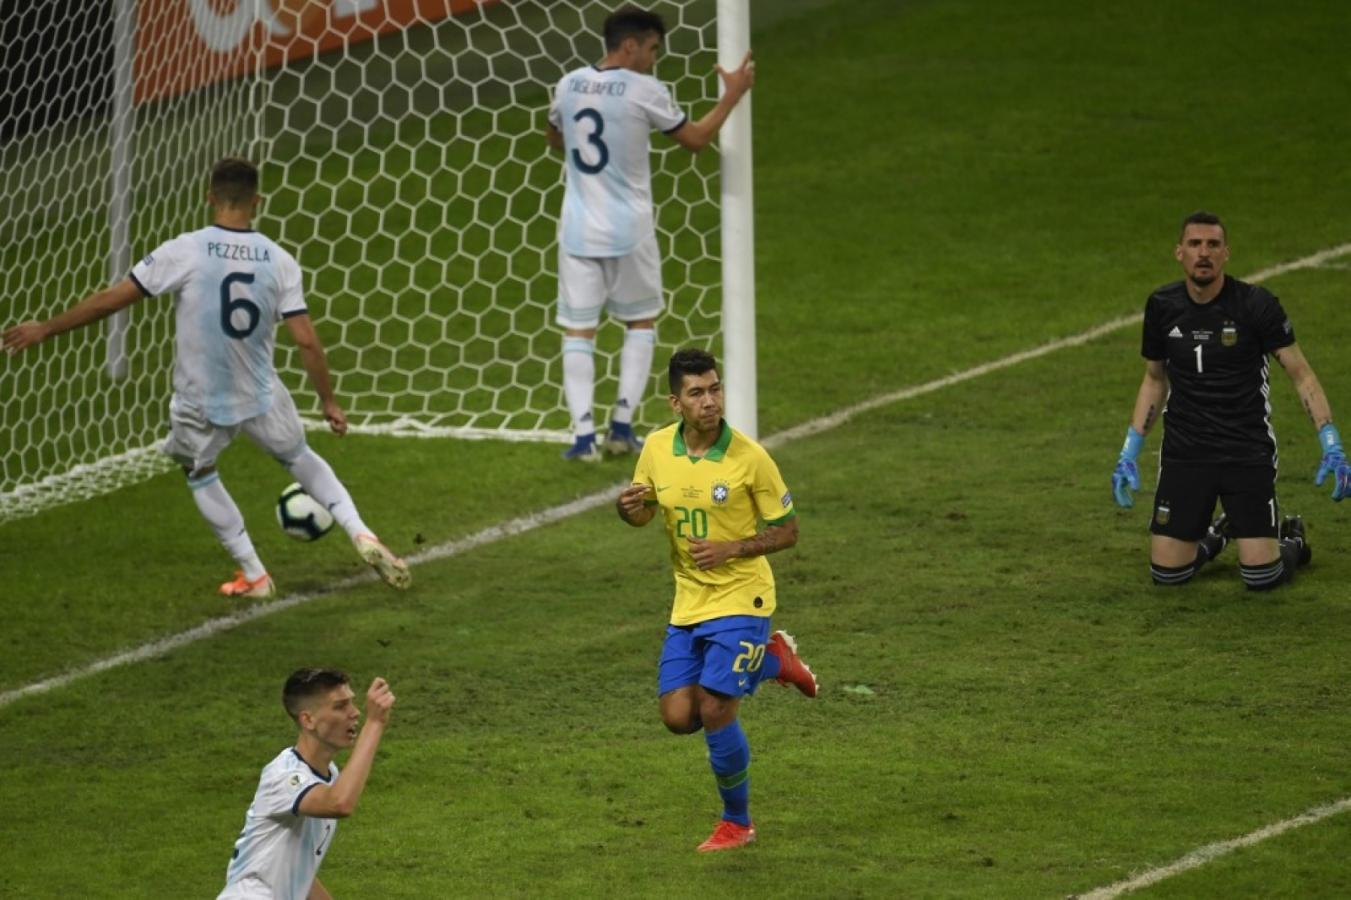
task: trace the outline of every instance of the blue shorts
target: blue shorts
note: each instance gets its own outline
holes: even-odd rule
[[[738,697],[753,694],[760,680],[766,643],[770,635],[771,619],[759,616],[726,616],[687,626],[669,625],[659,665],[658,695],[695,684],[724,695]]]

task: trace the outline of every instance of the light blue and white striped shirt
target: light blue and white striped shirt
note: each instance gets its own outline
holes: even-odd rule
[[[559,228],[561,246],[567,254],[584,257],[613,257],[626,255],[655,230],[650,167],[650,132],[656,130],[674,132],[686,121],[665,85],[650,76],[627,69],[589,66],[567,73],[557,85],[548,115],[550,124],[563,135],[565,158],[565,193]]]
[[[337,820],[302,816],[299,811],[300,802],[308,791],[321,784],[331,784],[340,774],[337,765],[331,762],[326,776],[313,771],[293,746],[283,751],[262,770],[259,784],[227,870],[227,883],[217,900],[305,900],[336,829]]]
[[[300,268],[293,256],[267,237],[253,230],[237,230],[215,225],[168,240],[134,266],[130,276],[147,296],[174,292],[176,312],[175,333],[174,391],[179,400],[201,410],[209,422],[225,427],[265,413],[272,406],[276,323],[285,317],[306,313]]]

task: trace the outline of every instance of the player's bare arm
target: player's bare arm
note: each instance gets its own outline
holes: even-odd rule
[[[306,314],[289,316],[284,321],[299,350],[302,362],[311,383],[322,402],[325,419],[334,433],[341,437],[347,432],[348,426],[344,412],[334,397],[330,375],[322,345],[313,327],[311,318]]]
[[[647,505],[646,501],[651,494],[651,486],[644,484],[633,484],[623,489],[616,501],[616,508],[619,515],[627,524],[636,527],[642,527],[649,523],[655,515],[655,508]]]
[[[8,353],[14,354],[54,336],[84,326],[125,308],[143,297],[140,287],[129,277],[87,297],[75,306],[45,322],[29,321],[7,328],[0,337],[0,342]]]
[[[366,721],[362,727],[347,765],[337,779],[331,785],[320,785],[310,790],[301,800],[299,811],[304,815],[319,818],[346,818],[353,814],[363,792],[372,767],[376,751],[396,698],[383,678],[375,678],[366,695]]]
[[[790,548],[797,543],[799,532],[799,519],[795,516],[782,524],[768,526],[753,536],[735,541],[710,541],[705,539],[693,538],[688,541],[692,558],[702,571],[715,568],[734,558],[748,558],[765,555]]]
[[[1274,354],[1294,384],[1302,405],[1315,427],[1319,429],[1333,421],[1329,402],[1318,378],[1297,344],[1292,344],[1278,350]]]
[[[332,896],[321,883],[316,875],[306,899],[309,900],[333,900]]]
[[[1167,396],[1169,384],[1166,367],[1162,360],[1148,360],[1131,419],[1131,424],[1139,434],[1146,435],[1157,421]]]
[[[552,150],[561,151],[564,149],[564,139],[562,133],[550,123],[547,123],[545,133],[546,139]]]
[[[730,71],[715,66],[724,86],[724,92],[713,109],[697,121],[687,122],[671,134],[672,138],[684,148],[697,153],[712,143],[726,120],[742,97],[753,86],[755,77],[755,65],[749,50],[739,67]]]

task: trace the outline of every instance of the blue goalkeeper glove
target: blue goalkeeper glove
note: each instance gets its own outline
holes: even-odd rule
[[[1132,426],[1128,426],[1128,431],[1112,476],[1113,493],[1117,504],[1125,509],[1134,506],[1132,491],[1140,490],[1140,481],[1136,461],[1144,441],[1144,436],[1135,430]]]
[[[1321,486],[1330,473],[1333,477],[1333,486],[1331,497],[1334,501],[1339,501],[1347,496],[1351,496],[1351,465],[1348,461],[1337,428],[1329,422],[1319,432],[1319,440],[1323,450],[1323,455],[1315,479],[1315,486]]]

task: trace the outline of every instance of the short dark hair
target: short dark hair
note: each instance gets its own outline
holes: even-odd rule
[[[1185,218],[1182,223],[1179,234],[1179,241],[1185,232],[1188,225],[1195,224],[1214,225],[1220,227],[1227,242],[1227,229],[1218,215],[1204,210],[1199,210],[1192,213]]]
[[[350,682],[348,675],[340,670],[320,668],[302,668],[289,676],[283,688],[282,701],[287,713],[297,722],[299,714],[312,700]]]
[[[219,204],[236,207],[247,206],[257,194],[259,181],[258,169],[251,161],[237,157],[227,157],[214,164],[211,174],[210,189]]]
[[[659,38],[664,38],[666,31],[664,20],[660,15],[630,5],[622,7],[608,15],[604,22],[603,33],[606,51],[610,52],[619,48],[625,39],[632,37],[641,37],[648,33],[655,32]]]
[[[686,375],[701,375],[717,368],[716,361],[712,354],[696,348],[684,348],[673,354],[668,367],[668,376],[671,395],[679,395]]]

